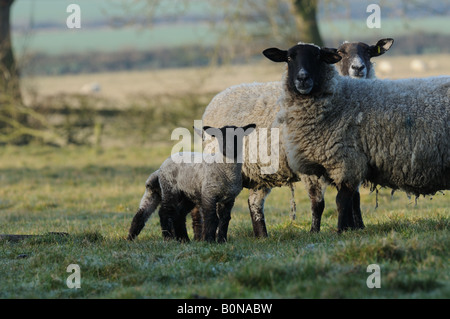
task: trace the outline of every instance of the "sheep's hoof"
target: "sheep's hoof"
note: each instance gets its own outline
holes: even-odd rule
[[[218,238],[217,241],[219,244],[223,244],[227,242],[227,238]]]

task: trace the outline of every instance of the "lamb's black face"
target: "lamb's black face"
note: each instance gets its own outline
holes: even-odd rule
[[[203,130],[208,134],[216,138],[218,142],[219,146],[219,150],[224,157],[230,156],[229,157],[235,160],[242,160],[242,148],[243,138],[251,133],[255,129],[256,125],[254,124],[250,124],[243,127],[229,126],[225,126],[221,128],[216,128],[208,126],[203,127]]]
[[[373,57],[380,56],[389,50],[394,41],[393,39],[380,39],[375,45],[370,45],[360,42],[344,43],[337,49],[337,53],[343,58],[337,65],[342,75],[354,78],[365,78],[369,77],[372,66],[370,59]]]
[[[266,49],[263,53],[266,57],[275,62],[286,62],[288,65],[288,85],[290,90],[298,94],[304,95],[312,93],[319,89],[320,78],[321,68],[324,63],[331,64],[336,63],[342,58],[336,53],[336,49],[320,48],[314,45],[306,44],[299,44],[286,51],[275,48]]]

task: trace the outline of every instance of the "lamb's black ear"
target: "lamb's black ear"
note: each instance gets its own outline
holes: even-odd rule
[[[343,58],[337,53],[337,49],[333,48],[328,48],[324,47],[320,49],[320,59],[325,62],[329,64],[334,64],[340,61]]]
[[[373,45],[369,47],[369,53],[370,57],[380,56],[381,55],[388,51],[394,42],[394,39],[390,38],[385,38],[387,39],[382,39],[378,41],[376,45]]]
[[[271,61],[278,62],[287,62],[288,60],[288,51],[284,50],[281,50],[277,48],[268,48],[262,52],[264,56],[271,60]]]
[[[201,129],[197,128],[194,126],[193,127],[194,131],[198,136],[203,137],[203,131]]]
[[[256,124],[249,124],[243,127],[244,133],[245,137],[246,136],[252,133],[256,127]]]
[[[207,133],[209,135],[213,137],[215,137],[217,133],[218,128],[217,130],[216,128],[209,126],[203,126],[203,131]]]

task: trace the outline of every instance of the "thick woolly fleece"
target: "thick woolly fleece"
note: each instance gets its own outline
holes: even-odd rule
[[[310,95],[291,94],[286,86],[280,101],[281,109],[277,117],[281,125],[289,166],[292,170],[303,174],[324,175],[331,183],[347,185],[353,189],[366,180],[374,184],[403,190],[416,196],[432,194],[438,191],[450,188],[450,77],[445,76],[421,79],[383,80],[374,79],[362,81],[338,75],[334,66],[323,64],[321,90],[318,94]]]
[[[271,128],[278,128],[278,123],[276,119],[277,112],[281,109],[277,99],[282,95],[282,82],[269,82],[267,83],[259,83],[243,84],[231,87],[223,91],[214,97],[204,112],[202,120],[204,125],[219,127],[226,125],[242,126],[250,122],[256,123],[256,135],[259,136],[259,132],[261,128],[268,129],[267,140],[267,153],[270,154],[271,137],[270,132]],[[277,172],[273,174],[262,174],[262,169],[267,168],[268,163],[250,163],[250,156],[248,155],[249,137],[244,138],[246,148],[244,162],[242,166],[245,187],[252,188],[257,186],[273,188],[272,187],[287,185],[300,179],[298,175],[292,172],[287,164],[287,160],[283,142],[281,138],[278,142],[274,144],[279,150],[279,156],[278,161],[279,167]]]

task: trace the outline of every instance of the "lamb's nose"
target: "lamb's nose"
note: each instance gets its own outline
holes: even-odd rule
[[[351,68],[356,71],[362,71],[365,67],[365,65],[352,65]]]

